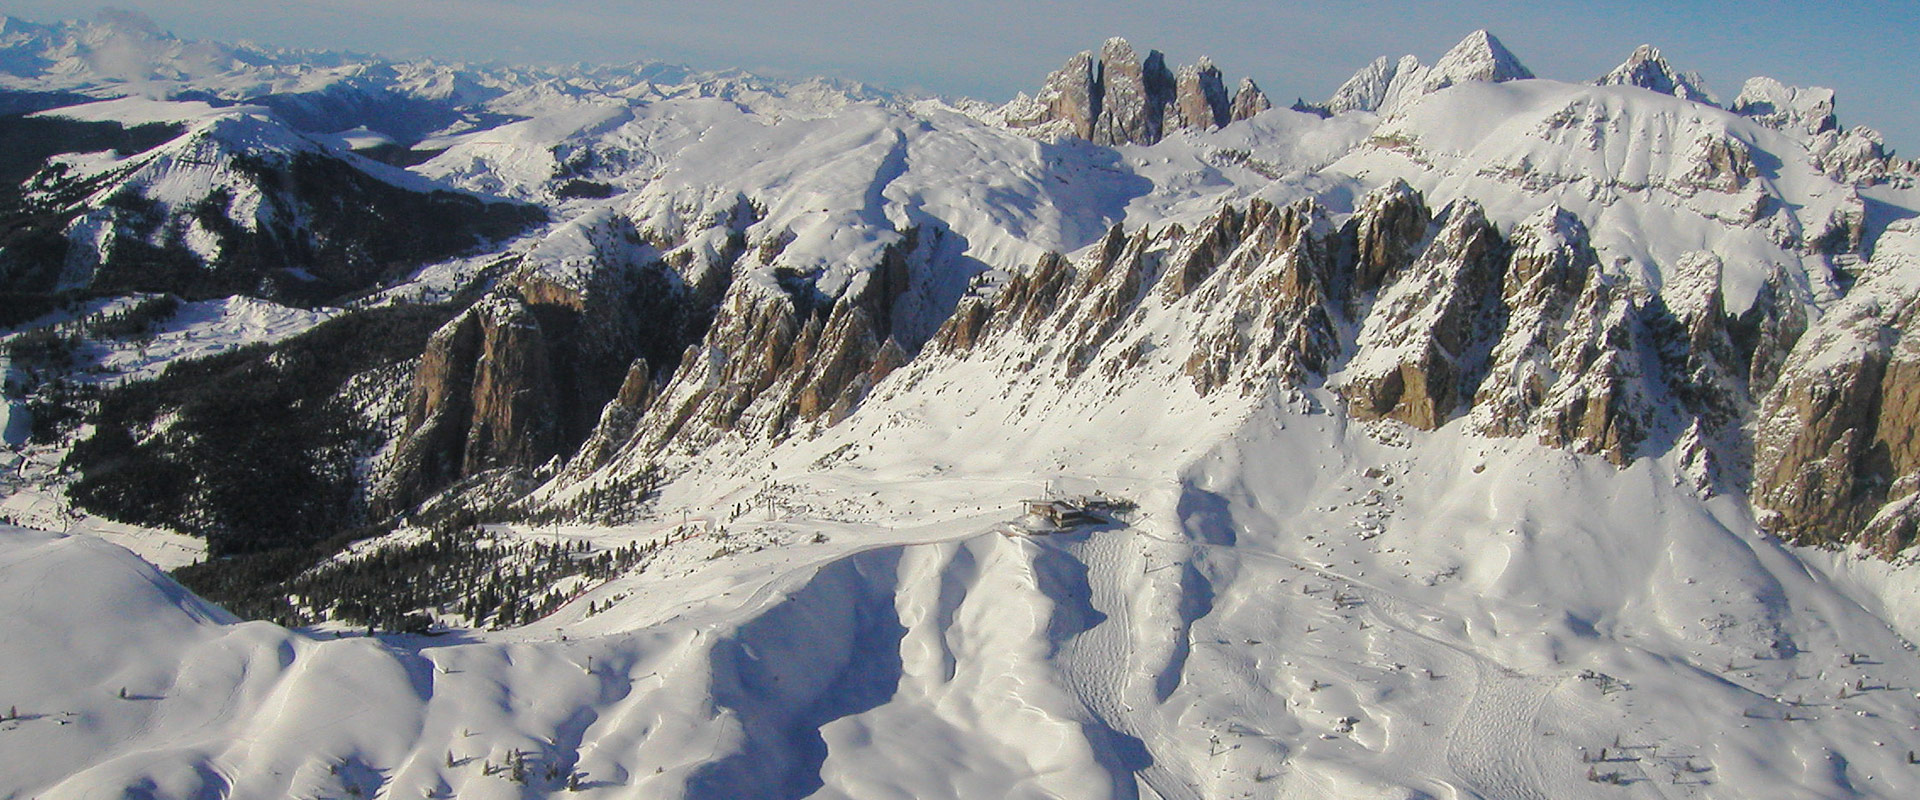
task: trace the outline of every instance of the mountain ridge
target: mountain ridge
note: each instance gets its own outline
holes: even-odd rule
[[[1119,38],[1071,58],[1035,95],[998,108],[712,78],[661,86],[529,73],[428,71],[406,104],[343,102],[369,88],[312,63],[318,96],[106,101],[37,111],[78,125],[181,125],[139,153],[56,153],[99,199],[154,186],[156,230],[203,225],[221,160],[262,141],[383,184],[546,217],[406,263],[313,307],[156,280],[136,293],[78,283],[7,335],[6,517],[67,534],[0,526],[0,654],[12,665],[0,794],[206,796],[1321,796],[1907,796],[1916,711],[1898,688],[1920,680],[1917,417],[1907,405],[1920,199],[1913,167],[1832,116],[1831,93],[1757,84],[1726,108],[1702,101],[1650,47],[1594,84],[1540,79],[1483,30],[1434,63],[1377,61],[1322,107],[1275,108],[1249,79],[1236,97],[1210,60],[1180,68]],[[101,538],[154,549],[198,532],[208,548],[166,577]],[[415,243],[441,221],[390,213],[376,236]],[[46,641],[70,639],[103,655],[78,669]],[[362,121],[385,114],[438,127],[400,136]],[[142,183],[114,165],[164,163],[164,179]],[[173,581],[264,621],[231,619]],[[258,182],[261,208],[298,176]],[[0,237],[5,264],[41,257]]]

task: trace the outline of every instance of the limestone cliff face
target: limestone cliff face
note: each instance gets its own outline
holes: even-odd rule
[[[476,303],[436,333],[415,370],[406,420],[397,445],[373,491],[378,508],[388,514],[404,511],[464,479],[495,471],[529,473],[557,458],[603,464],[624,443],[655,394],[654,383],[673,370],[687,346],[705,333],[713,312],[705,299],[745,248],[740,238],[705,236],[693,261],[669,237],[733,230],[751,223],[751,218],[729,212],[680,232],[640,231],[630,219],[607,213],[589,215],[533,249]]]
[[[1215,310],[1202,321],[1198,345],[1184,363],[1184,372],[1203,396],[1237,382],[1242,391],[1252,391],[1271,376],[1293,386],[1324,370],[1341,349],[1335,323],[1340,313],[1337,298],[1344,281],[1336,254],[1338,238],[1324,209],[1312,201],[1303,201],[1281,208],[1260,201],[1250,205],[1243,224],[1247,236],[1219,265],[1196,299]]]
[[[1175,100],[1177,113],[1176,127],[1204,129],[1222,127],[1231,121],[1231,107],[1221,72],[1210,60],[1203,57],[1196,65],[1182,67],[1176,77]]]
[[[1754,501],[1763,510],[1763,525],[1806,544],[1861,541],[1889,555],[1913,543],[1920,512],[1914,493],[1920,490],[1920,334],[1920,289],[1911,274],[1920,261],[1920,228],[1901,222],[1882,235],[1882,256],[1849,296],[1807,332],[1789,354],[1775,386],[1756,414]]]
[[[1143,316],[1174,305],[1189,315],[1196,342],[1178,368],[1203,395],[1232,386],[1249,393],[1278,375],[1292,383],[1320,371],[1338,351],[1336,288],[1347,282],[1337,274],[1340,237],[1324,209],[1309,199],[1282,208],[1256,199],[1244,209],[1225,206],[1191,231],[1175,226],[1129,233],[1117,226],[1078,263],[1056,254],[1043,257],[1033,270],[1016,276],[991,297],[969,297],[930,342],[927,353],[961,358],[980,347],[1010,346],[1026,351],[1035,342],[1050,342],[1018,362],[1019,371],[1043,369],[1065,380],[1121,381],[1155,347],[1137,326]]]
[[[775,269],[733,282],[726,292],[704,336],[688,348],[663,385],[643,402],[617,400],[602,412],[600,424],[561,473],[562,485],[585,485],[585,506],[616,509],[638,498],[601,496],[624,491],[619,478],[695,454],[729,437],[743,442],[777,442],[812,427],[835,424],[852,411],[873,387],[910,359],[909,346],[896,337],[895,307],[910,287],[909,260],[920,243],[918,231],[910,229],[835,297],[824,296],[811,280]]]
[[[387,478],[375,489],[376,507],[387,514],[407,509],[459,478],[500,467],[532,466],[553,455],[558,446],[556,403],[546,337],[528,304],[516,297],[499,295],[486,298],[442,327],[433,336],[415,374],[403,436]]]
[[[1547,208],[1503,235],[1472,202],[1457,202],[1435,218],[1417,191],[1396,182],[1369,192],[1341,224],[1313,201],[1222,207],[1198,224],[1132,231],[1116,227],[1077,260],[1050,254],[997,289],[964,299],[926,349],[934,357],[997,358],[1068,381],[1122,380],[1150,359],[1170,359],[1199,394],[1324,384],[1346,400],[1347,413],[1431,429],[1457,422],[1482,435],[1527,438],[1624,466],[1639,458],[1678,451],[1683,472],[1705,493],[1745,485],[1752,386],[1769,386],[1798,334],[1800,299],[1777,282],[1765,285],[1749,310],[1736,317],[1727,308],[1719,259],[1701,252],[1669,267],[1671,286],[1659,293],[1622,271],[1602,269],[1583,221],[1564,209]],[[1173,343],[1148,320],[1177,314],[1183,334]]]
[[[1100,63],[1089,51],[1074,55],[1061,69],[1048,76],[1038,98],[1044,112],[1041,117],[1027,122],[1036,125],[1057,120],[1063,122],[1073,136],[1083,139],[1092,139],[1094,122],[1100,111],[1103,89],[1100,80]]]
[[[1161,139],[1168,104],[1173,98],[1174,79],[1159,51],[1151,50],[1141,59],[1126,40],[1116,38],[1106,41],[1100,55],[1102,96],[1101,106],[1094,123],[1091,140],[1102,145],[1151,144]]]
[[[1485,369],[1485,346],[1504,323],[1506,309],[1499,299],[1507,255],[1504,242],[1476,204],[1460,202],[1446,210],[1440,232],[1411,267],[1383,289],[1371,312],[1366,316],[1356,345],[1358,351],[1339,387],[1356,416],[1364,418],[1390,417],[1427,430],[1446,422],[1474,392]]]
[[[1267,96],[1251,78],[1243,78],[1231,102],[1230,111],[1230,120],[1237,121],[1247,119],[1272,108],[1272,103]]]
[[[1160,52],[1150,49],[1142,57],[1126,39],[1109,39],[1098,53],[1080,52],[1047,78],[1036,98],[1011,103],[1003,112],[1011,126],[1047,136],[1071,136],[1104,145],[1153,144],[1173,130],[1217,128],[1271,108],[1270,100],[1248,79],[1240,85],[1238,93],[1229,98],[1221,72],[1207,59],[1173,72]]]
[[[1577,301],[1589,313],[1601,301],[1584,296],[1589,284],[1596,281],[1597,259],[1588,241],[1586,228],[1573,214],[1554,207],[1530,218],[1513,233],[1513,257],[1503,280],[1501,300],[1508,310],[1509,323],[1492,353],[1488,375],[1476,394],[1471,422],[1476,429],[1493,436],[1525,436],[1533,431],[1569,364],[1556,356],[1574,351],[1560,347],[1583,320],[1574,319]],[[1573,364],[1576,374],[1583,365]]]
[[[630,438],[640,419],[656,395],[651,366],[643,357],[633,362],[615,397],[604,406],[592,432],[572,460],[587,472],[605,465],[622,445]]]
[[[1396,180],[1363,196],[1356,212],[1347,225],[1353,239],[1356,262],[1354,270],[1354,291],[1356,295],[1368,295],[1378,290],[1388,279],[1395,268],[1409,264],[1429,231],[1431,213],[1420,195],[1402,181]]]

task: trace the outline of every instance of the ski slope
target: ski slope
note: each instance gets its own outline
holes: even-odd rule
[[[1861,582],[1756,534],[1737,503],[1676,492],[1673,466],[1649,460],[1626,469],[1517,442],[1353,424],[1323,411],[1258,404],[1212,420],[1224,436],[1148,466],[1137,447],[1173,446],[1184,414],[1145,424],[1135,447],[1065,430],[1044,464],[1020,460],[1038,441],[1011,436],[1007,422],[908,426],[876,406],[818,441],[781,449],[769,469],[729,492],[682,500],[689,522],[606,530],[563,529],[605,546],[694,531],[639,572],[598,586],[548,619],[520,629],[417,637],[299,633],[233,619],[196,601],[129,554],[96,539],[9,529],[0,548],[9,698],[22,717],[0,725],[12,796],[79,797],[104,788],[146,786],[161,796],[523,796],[503,768],[516,748],[534,765],[524,791],[560,794],[563,774],[580,771],[584,796],[1050,797],[1419,796],[1513,797],[1901,797],[1914,790],[1919,663],[1906,636],[1870,611]],[[1050,480],[1057,490],[1097,488],[1141,503],[1130,520],[1057,536],[1007,537],[996,528]],[[820,459],[848,442],[872,447],[827,468]],[[1005,465],[982,475],[955,468],[960,455]],[[1621,775],[1619,785],[1587,781],[1587,767]],[[613,609],[588,616],[585,603],[618,597]]]

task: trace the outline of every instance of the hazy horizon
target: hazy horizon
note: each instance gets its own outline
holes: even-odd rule
[[[1834,88],[1843,125],[1870,125],[1903,155],[1920,155],[1920,101],[1912,87],[1920,59],[1920,4],[1868,2],[1833,8],[1774,2],[1665,4],[1622,0],[1527,3],[1480,0],[1437,9],[1405,2],[1362,2],[1302,9],[1236,1],[1183,10],[1138,3],[982,3],[912,7],[862,0],[746,3],[720,0],[696,8],[650,0],[613,4],[574,0],[429,0],[403,5],[357,0],[289,4],[281,0],[125,0],[114,5],[147,16],[160,28],[183,38],[254,42],[274,46],[359,51],[394,58],[434,57],[526,63],[612,63],[653,59],[704,69],[740,68],[778,78],[837,77],[908,91],[1000,102],[1037,88],[1045,75],[1075,53],[1121,35],[1182,65],[1210,55],[1232,83],[1250,76],[1278,103],[1324,100],[1348,77],[1377,57],[1413,54],[1428,63],[1475,29],[1489,29],[1542,78],[1587,82],[1612,69],[1639,44],[1657,45],[1677,69],[1699,72],[1724,103],[1752,76],[1766,75],[1792,85]],[[46,0],[0,3],[0,11],[38,22],[91,18],[97,13]]]

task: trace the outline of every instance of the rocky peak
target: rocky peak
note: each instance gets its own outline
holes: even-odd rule
[[[1230,103],[1221,74],[1209,58],[1202,57],[1197,64],[1182,67],[1176,77],[1175,103],[1177,127],[1202,129],[1224,127],[1231,119]]]
[[[1070,58],[1062,68],[1049,75],[1037,98],[1042,114],[1030,124],[1058,121],[1066,126],[1070,135],[1084,139],[1092,139],[1094,122],[1101,110],[1102,88],[1100,81],[1100,63],[1091,52],[1083,51]]]
[[[1243,78],[1232,100],[1230,108],[1230,120],[1237,121],[1247,119],[1272,108],[1272,103],[1251,77]]]
[[[1838,128],[1833,90],[1821,87],[1791,87],[1769,77],[1754,77],[1745,83],[1729,110],[1780,130],[1812,136]]]
[[[1000,114],[1008,126],[1042,137],[1076,137],[1104,145],[1153,144],[1171,130],[1216,128],[1271,108],[1271,103],[1250,80],[1241,83],[1239,93],[1229,98],[1222,75],[1209,58],[1172,72],[1158,50],[1148,50],[1143,58],[1127,39],[1116,37],[1105,42],[1098,54],[1082,51],[1049,76],[1037,97],[1021,97],[1001,108]]]
[[[1636,48],[1626,61],[1596,81],[1597,85],[1616,85],[1633,86],[1664,94],[1711,105],[1717,104],[1698,74],[1677,72],[1662,56],[1658,48],[1643,44]]]
[[[1410,55],[1396,61],[1382,55],[1357,72],[1341,85],[1323,107],[1332,114],[1356,111],[1374,111],[1380,109],[1387,97],[1390,89],[1405,67],[1420,69],[1419,61]]]
[[[444,325],[432,336],[414,375],[403,432],[387,476],[375,491],[375,509],[389,514],[411,508],[455,480],[500,467],[533,467],[557,453],[559,444],[555,394],[546,333],[529,307],[517,296],[502,293],[487,297]]]
[[[1444,211],[1441,230],[1413,264],[1385,287],[1364,320],[1348,371],[1337,387],[1349,400],[1351,412],[1363,419],[1390,417],[1423,429],[1435,429],[1451,418],[1471,398],[1484,368],[1489,329],[1496,331],[1505,323],[1500,291],[1507,261],[1506,244],[1476,203],[1458,200]]]
[[[1878,132],[1865,126],[1856,126],[1842,131],[1830,130],[1819,133],[1809,144],[1809,151],[1817,168],[1834,180],[1859,185],[1871,185],[1886,181],[1895,171],[1895,165]]]
[[[1496,82],[1531,79],[1535,77],[1496,37],[1484,30],[1476,30],[1444,54],[1429,72],[1426,82],[1426,91],[1434,91],[1463,82]]]
[[[1128,40],[1116,37],[1107,41],[1101,51],[1101,74],[1102,102],[1093,127],[1091,141],[1102,145],[1151,144],[1161,139],[1167,106],[1173,98],[1175,81],[1158,50],[1149,50],[1145,58],[1141,60]]]
[[[1429,231],[1430,213],[1420,194],[1403,181],[1395,180],[1364,195],[1348,225],[1356,261],[1353,278],[1353,294],[1357,300],[1376,291],[1399,269],[1410,263]]]
[[[1516,227],[1512,238],[1513,252],[1501,293],[1510,321],[1492,355],[1490,373],[1479,389],[1472,414],[1474,428],[1486,434],[1500,436],[1520,436],[1536,428],[1539,413],[1562,378],[1562,364],[1555,364],[1555,347],[1566,338],[1575,303],[1589,283],[1597,263],[1586,227],[1570,212],[1554,206],[1530,217]]]
[[[1471,34],[1453,47],[1432,67],[1423,66],[1416,56],[1406,55],[1396,61],[1383,56],[1376,59],[1349,78],[1319,110],[1332,114],[1360,111],[1389,113],[1421,96],[1459,83],[1470,82],[1495,82],[1530,79],[1535,76],[1493,35],[1481,30]]]
[[[1858,285],[1793,345],[1774,387],[1762,403],[1755,423],[1753,496],[1764,526],[1800,543],[1817,544],[1860,540],[1890,556],[1913,543],[1920,526],[1920,335],[1920,284],[1914,280],[1914,267],[1920,266],[1920,227],[1905,221],[1890,225]]]

